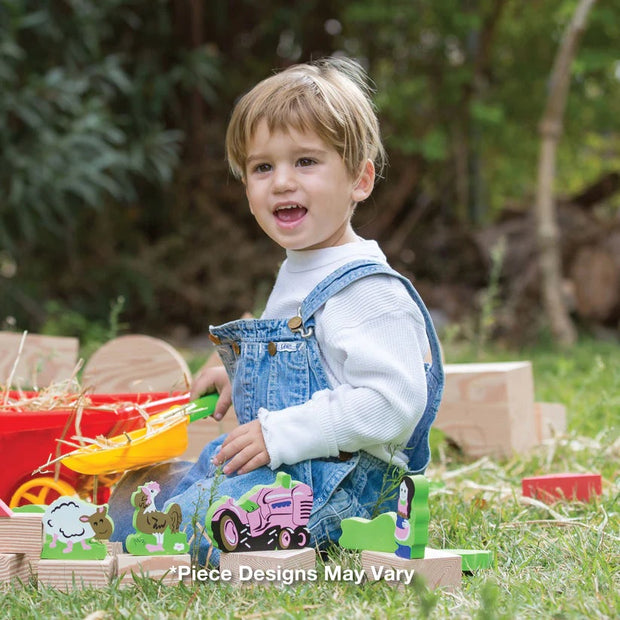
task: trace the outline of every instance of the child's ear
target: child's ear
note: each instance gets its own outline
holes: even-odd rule
[[[367,160],[364,165],[361,173],[354,186],[352,194],[353,201],[357,203],[362,201],[369,197],[373,190],[375,178],[375,168],[373,163],[371,160]]]

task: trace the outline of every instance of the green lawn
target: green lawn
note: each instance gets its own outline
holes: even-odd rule
[[[86,590],[68,595],[42,587],[4,588],[1,618],[166,618],[173,617],[284,618],[418,618],[615,618],[619,616],[620,567],[619,486],[620,440],[620,366],[617,345],[586,340],[569,353],[544,348],[521,351],[491,351],[475,361],[529,359],[533,362],[537,400],[565,403],[569,416],[569,433],[529,453],[504,462],[484,459],[474,462],[464,460],[443,445],[435,445],[436,458],[426,474],[435,484],[430,496],[431,515],[429,545],[438,548],[461,547],[492,549],[497,557],[494,568],[465,576],[460,590],[431,592],[417,582],[406,590],[396,590],[381,582],[357,586],[346,582],[324,582],[320,565],[318,581],[283,587],[255,586],[240,588],[207,582],[196,582],[190,586],[163,587],[154,582],[139,580],[135,586],[120,590],[117,584],[101,590]],[[590,504],[559,502],[550,507],[521,499],[520,484],[522,476],[561,471],[600,472],[603,476],[603,496]],[[357,555],[334,549],[328,561],[350,568],[360,567]],[[448,362],[472,361],[468,351],[450,347],[445,353]]]

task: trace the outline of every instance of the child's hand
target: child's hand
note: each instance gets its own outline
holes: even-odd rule
[[[206,393],[217,391],[219,396],[213,416],[217,420],[221,420],[228,410],[232,403],[232,388],[224,366],[211,366],[207,363],[198,373],[192,384],[190,394],[190,400],[194,400]]]
[[[270,458],[264,440],[261,426],[258,419],[239,426],[229,433],[213,461],[215,465],[220,465],[231,459],[224,467],[223,472],[228,475],[236,472],[240,474],[247,473],[270,463]]]

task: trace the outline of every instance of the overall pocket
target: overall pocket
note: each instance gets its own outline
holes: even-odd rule
[[[265,345],[265,361],[268,366],[267,372],[266,403],[265,407],[271,412],[307,402],[311,398],[310,389],[309,367],[306,342],[298,340],[270,342]]]

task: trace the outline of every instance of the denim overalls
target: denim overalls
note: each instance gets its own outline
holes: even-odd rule
[[[438,340],[428,312],[418,294],[408,280],[384,264],[363,260],[358,260],[344,265],[318,284],[303,302],[297,316],[283,319],[242,319],[211,328],[211,334],[232,382],[234,406],[240,425],[255,419],[260,406],[272,411],[304,403],[316,392],[330,387],[321,362],[318,344],[314,336],[315,314],[329,298],[356,280],[376,274],[388,274],[400,279],[421,311],[424,318],[433,361],[432,365],[426,364],[427,382],[427,406],[405,450],[409,460],[409,468],[413,474],[424,472],[430,457],[428,434],[439,405],[443,388],[443,374]],[[339,457],[308,460],[291,465],[282,465],[279,470],[288,472],[293,479],[310,484],[314,493],[313,509],[308,525],[311,535],[311,544],[321,546],[339,539],[341,519],[355,516],[369,518],[375,514],[392,509],[396,490],[378,506],[379,499],[386,481],[396,482],[401,472],[364,451],[352,454],[342,452]],[[176,472],[178,484],[168,501],[180,504],[186,524],[195,512],[202,520],[210,502],[224,494],[236,499],[256,485],[273,484],[276,472],[265,466],[246,474],[218,477],[215,483],[216,469],[211,461],[225,438],[221,437],[206,446],[197,461],[179,482]],[[198,560],[203,563],[207,557],[208,545],[203,536],[199,544]],[[209,561],[217,563],[219,556],[215,548]],[[170,482],[158,479],[162,488]],[[137,483],[132,481],[134,491]]]

